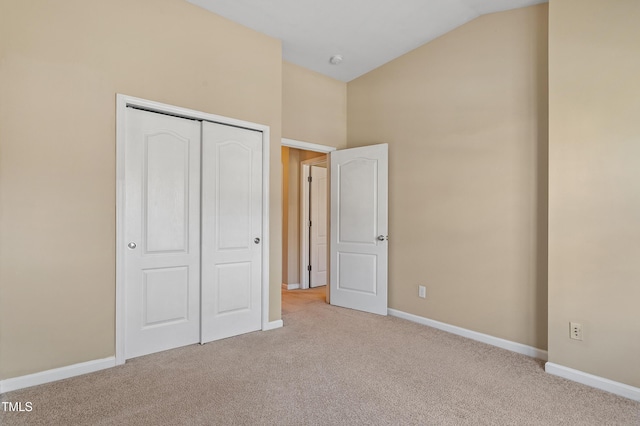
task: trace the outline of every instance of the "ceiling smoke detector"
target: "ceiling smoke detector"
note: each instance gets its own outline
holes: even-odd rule
[[[338,54],[330,57],[329,61],[332,65],[336,65],[340,64],[343,60],[343,56],[339,54]]]

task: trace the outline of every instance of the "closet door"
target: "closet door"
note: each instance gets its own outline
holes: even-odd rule
[[[200,314],[199,303],[200,265],[200,122],[128,108],[126,114],[125,173],[125,279],[125,359],[199,342]]]
[[[261,300],[262,206],[262,132],[208,122],[202,122],[202,253],[201,314],[201,343],[211,341],[261,329]]]

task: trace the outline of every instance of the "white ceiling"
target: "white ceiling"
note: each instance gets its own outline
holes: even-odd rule
[[[543,3],[548,0],[187,0],[192,3],[236,22],[282,41],[283,59],[339,80],[346,82],[368,72],[481,15]],[[328,58],[338,53],[345,58],[340,65],[331,65]]]

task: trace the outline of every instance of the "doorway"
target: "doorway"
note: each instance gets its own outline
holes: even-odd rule
[[[284,139],[282,143],[283,175],[290,176],[290,170],[296,171],[297,167],[289,168],[291,148],[308,149],[317,152],[331,153],[328,161],[329,169],[326,175],[331,183],[327,186],[330,211],[326,221],[330,229],[328,263],[330,275],[325,291],[326,303],[387,316],[388,300],[388,171],[388,144],[377,144],[339,150],[329,147]],[[283,279],[291,281],[291,254],[297,255],[296,251],[287,246],[287,251],[283,253]],[[291,212],[291,204],[288,195],[296,193],[287,187],[291,181],[290,177],[283,184],[283,210]],[[283,226],[283,239],[291,244],[291,235],[284,232],[291,229],[290,223]],[[283,281],[283,288],[287,290],[300,288],[300,284]],[[304,271],[298,270],[298,279]]]
[[[310,256],[308,243],[310,229],[308,225],[311,212],[309,204],[310,187],[311,183],[307,180],[310,174],[312,165],[326,167],[326,151],[322,152],[288,146],[283,144],[282,148],[283,204],[283,240],[282,268],[283,290],[309,289],[309,273],[308,268]],[[320,182],[316,180],[316,185]]]

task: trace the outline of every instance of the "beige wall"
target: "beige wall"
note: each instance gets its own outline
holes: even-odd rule
[[[0,256],[0,378],[4,379],[114,355],[115,263],[115,95],[121,93],[271,126],[270,317],[272,321],[280,317],[281,253],[281,171],[280,164],[282,59],[280,42],[237,25],[180,0],[116,0],[104,2],[35,0],[27,2],[0,2]]]
[[[346,148],[347,116],[346,110],[347,104],[346,83],[330,78],[285,61],[282,68],[282,135],[286,138],[340,148]]]
[[[385,142],[389,144],[390,222],[389,304],[392,308],[543,349],[547,346],[546,239],[547,109],[547,4],[481,17],[353,81],[348,84],[348,147]],[[427,286],[427,299],[418,299],[418,284]]]
[[[640,62],[640,3],[636,0],[552,0],[550,4],[549,54],[550,100],[549,287],[549,361],[640,388]],[[569,340],[569,321],[583,323],[584,341]]]
[[[390,146],[390,307],[544,349],[547,345],[547,187],[549,183],[549,299],[548,338],[549,361],[639,387],[640,319],[637,314],[640,286],[638,219],[640,215],[639,115],[640,31],[634,18],[640,15],[640,3],[634,0],[551,0],[549,42],[550,108],[549,163],[547,167],[547,5],[484,16],[346,85],[282,60],[280,43],[179,0],[118,0],[102,3],[67,0],[52,2],[0,2],[0,380],[114,355],[115,290],[115,93],[122,93],[271,126],[270,320],[280,318],[280,282],[299,282],[298,248],[299,162],[307,158],[304,152],[289,149],[281,165],[280,136],[341,148],[386,141]],[[585,329],[582,343],[568,339],[568,321],[580,321]],[[427,285],[427,300],[417,298],[417,285]]]

